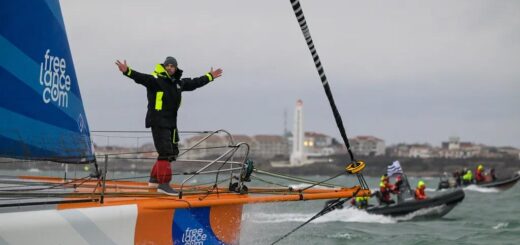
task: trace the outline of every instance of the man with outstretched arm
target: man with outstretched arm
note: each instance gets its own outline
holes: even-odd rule
[[[185,91],[192,91],[209,83],[222,75],[222,69],[213,70],[212,67],[209,72],[202,76],[195,78],[181,78],[183,71],[179,69],[175,58],[168,56],[162,64],[157,64],[152,74],[146,74],[138,72],[132,69],[127,65],[126,60],[122,62],[118,60],[115,63],[123,74],[131,79],[147,88],[148,107],[145,124],[146,128],[151,128],[154,144],[158,154],[158,158],[150,173],[149,186],[157,186],[157,191],[168,194],[174,194],[175,192],[169,184],[172,177],[172,173],[170,162],[175,160],[179,153],[178,146],[179,139],[177,125],[177,113],[181,103],[181,94]]]

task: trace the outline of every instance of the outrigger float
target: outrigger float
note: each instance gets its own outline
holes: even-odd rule
[[[0,101],[0,153],[1,161],[19,164],[33,164],[54,162],[70,164],[91,164],[95,170],[92,174],[81,178],[24,176],[0,176],[0,244],[238,244],[240,240],[240,228],[243,206],[247,204],[332,199],[343,202],[354,196],[369,196],[370,192],[361,173],[366,163],[354,159],[339,116],[332,99],[328,82],[323,84],[351,158],[344,171],[336,176],[351,175],[358,178],[360,185],[347,187],[328,184],[327,180],[316,182],[269,173],[256,168],[248,157],[250,147],[244,142],[235,143],[230,134],[222,130],[206,132],[201,142],[215,134],[223,133],[229,136],[225,151],[212,161],[202,161],[204,166],[187,176],[183,181],[172,186],[179,195],[167,195],[158,193],[144,182],[106,178],[110,163],[108,155],[96,156],[94,150],[69,47],[58,0],[42,1],[10,1],[2,4],[0,11],[3,21],[0,27],[0,79],[2,86]],[[310,184],[304,188],[282,187],[270,185],[266,187],[252,187],[253,182],[261,180],[262,175]],[[202,185],[187,184],[192,180],[204,175],[214,175],[214,182]],[[300,8],[299,1],[290,0],[294,9]],[[246,152],[241,158],[234,155],[239,149]],[[321,64],[318,70],[323,81],[325,77]],[[309,34],[304,32],[307,42],[312,42]],[[190,148],[184,152],[198,149]]]

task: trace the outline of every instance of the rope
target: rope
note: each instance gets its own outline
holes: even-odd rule
[[[286,188],[289,188],[289,186],[281,184],[266,180],[257,176],[252,175],[251,177],[265,183],[278,186]]]
[[[277,243],[288,236],[315,219],[324,215],[334,210],[339,206],[351,199],[351,198],[355,197],[361,188],[359,188],[353,195],[352,197],[343,199],[344,200],[338,199],[337,199],[333,202],[327,203],[326,207],[322,209],[322,210],[305,222],[295,228],[289,232],[272,243],[270,244],[272,245]]]
[[[341,172],[340,173],[334,176],[320,182],[318,182],[310,186],[303,189],[302,191],[304,191],[313,187],[317,185],[319,185],[323,183],[336,178],[344,174],[345,173]]]
[[[332,110],[336,123],[349,154],[351,162],[356,163],[356,161],[347,137],[346,132],[344,128],[341,116],[335,104],[334,100],[325,72],[318,54],[312,39],[309,28],[308,28],[302,8],[298,0],[290,0],[295,15],[299,24],[304,37],[308,46],[310,52],[314,61],[315,66],[319,75],[325,92]],[[361,173],[357,173],[357,175],[360,180],[360,184],[363,188],[367,187],[366,183]]]
[[[78,187],[90,179],[90,176],[87,176],[82,178],[73,180],[73,181],[62,183],[50,185],[49,187],[35,188],[31,188],[21,189],[17,188],[13,189],[4,189],[0,190],[0,192],[15,192],[34,191],[49,190],[57,188],[62,186],[74,184],[76,182],[82,181],[75,187]],[[10,186],[13,187],[15,186]]]
[[[267,175],[273,177],[287,180],[291,180],[309,184],[313,184],[320,183],[319,185],[327,187],[334,188],[338,186],[330,184],[326,183],[323,183],[326,181],[318,182],[314,181],[300,178],[296,177],[279,174],[273,173],[255,168],[254,171],[255,173]]]
[[[225,164],[232,158],[234,154],[238,149],[239,148],[234,148],[232,152],[231,150],[228,154],[227,152],[228,155],[225,161],[222,163],[218,169],[218,172],[216,174],[215,181],[213,187],[213,189],[216,189],[217,196],[219,195],[218,184],[218,180],[220,172],[220,171]],[[206,197],[210,194],[208,191],[208,195]],[[231,179],[230,181],[232,181]]]
[[[307,43],[309,49],[313,58],[314,62],[322,83],[324,89],[328,99],[335,118],[336,123],[340,132],[342,138],[346,146],[352,162],[356,161],[351,150],[341,117],[335,104],[330,88],[329,83],[326,77],[325,72],[315,47],[308,27],[305,18],[303,11],[300,5],[299,0],[290,0],[294,12],[298,21],[304,37]]]

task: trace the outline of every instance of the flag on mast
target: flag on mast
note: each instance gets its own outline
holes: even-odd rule
[[[395,174],[403,174],[403,171],[401,167],[400,162],[396,160],[392,164],[387,167],[387,175],[390,177]]]

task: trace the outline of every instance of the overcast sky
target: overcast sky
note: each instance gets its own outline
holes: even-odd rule
[[[459,136],[461,140],[490,145],[520,147],[520,1],[316,1],[302,0],[302,5],[311,33],[349,137],[360,135],[372,135],[385,140],[387,145],[400,142],[440,144],[451,136]],[[186,77],[201,76],[212,67],[224,69],[223,76],[207,86],[184,94],[178,122],[180,130],[205,130],[226,129],[235,134],[282,134],[284,127],[284,110],[287,110],[287,127],[291,130],[295,102],[301,98],[304,103],[304,131],[321,132],[340,139],[338,130],[313,62],[291,7],[289,0],[235,1],[122,1],[61,1],[62,9],[85,107],[91,130],[143,130],[146,110],[146,93],[145,88],[122,76],[113,61],[124,58],[133,69],[148,73],[167,56],[175,56]]]

